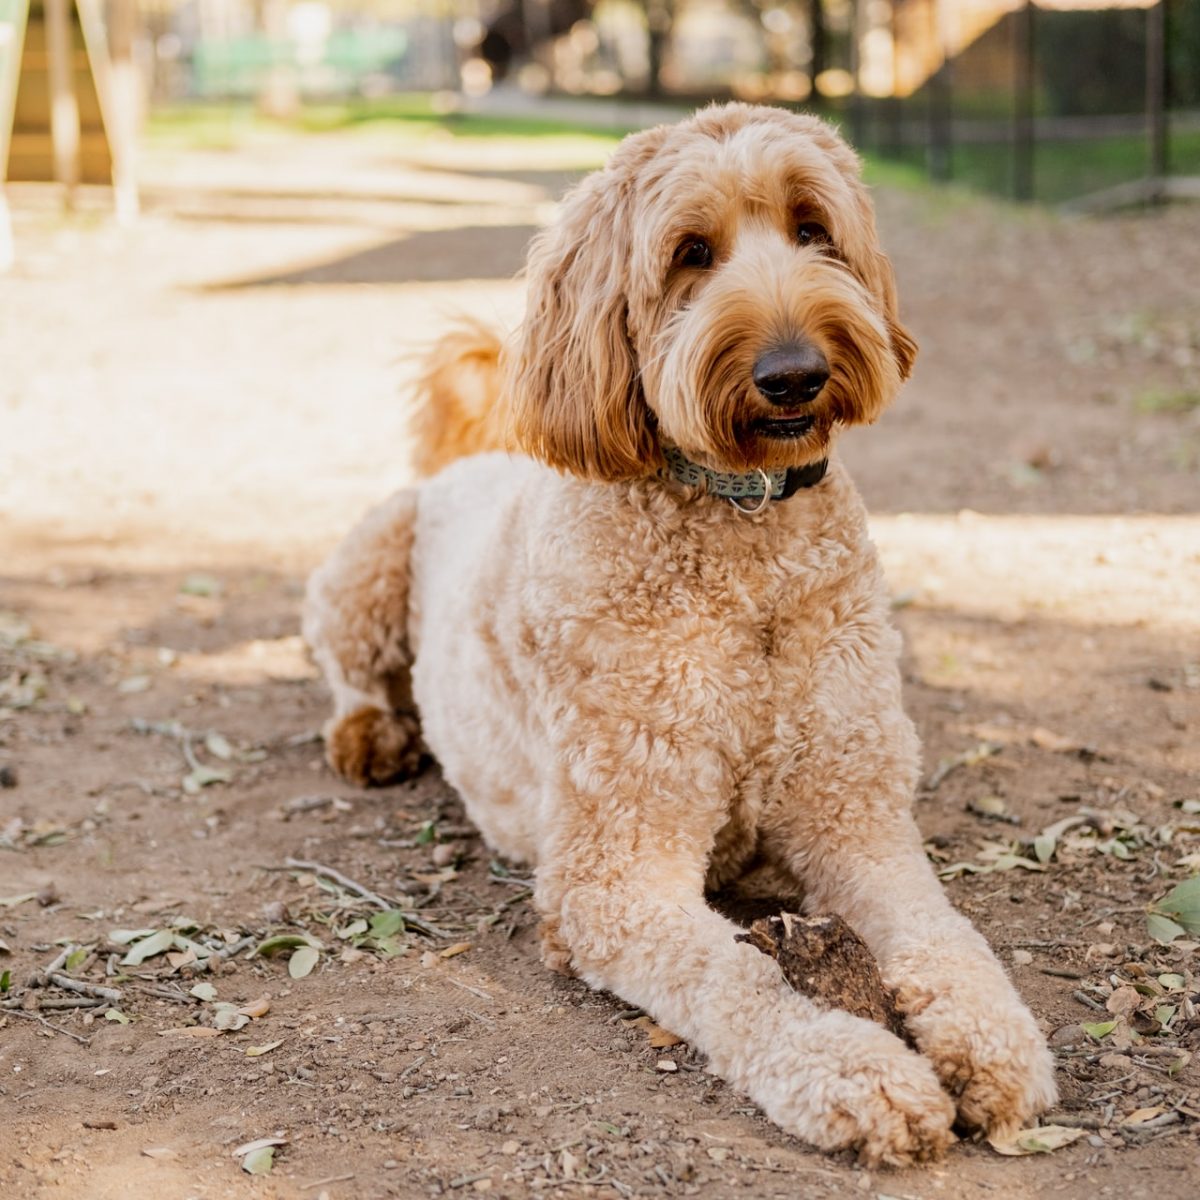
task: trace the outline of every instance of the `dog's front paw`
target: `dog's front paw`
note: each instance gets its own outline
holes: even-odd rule
[[[926,1063],[912,1054],[902,1059],[873,1064],[847,1079],[847,1086],[828,1118],[840,1146],[856,1149],[860,1160],[866,1164],[901,1166],[939,1159],[955,1139],[951,1129],[955,1109]]]
[[[414,774],[418,771],[425,752],[421,740],[419,723],[414,716],[386,711],[372,707],[362,707],[330,723],[325,732],[327,760],[334,771],[350,782],[362,787],[383,784]]]
[[[867,1165],[902,1166],[939,1159],[955,1139],[951,1129],[956,1111],[928,1061],[907,1048],[900,1040],[870,1022],[838,1012],[820,1017],[815,1049],[794,1064],[786,1080],[773,1075],[762,1100],[769,1115],[800,1138],[826,1151],[854,1150]],[[774,1105],[769,1094],[776,1084],[790,1084],[791,1092]]]
[[[955,1101],[960,1119],[967,1125],[1002,1134],[1023,1127],[1057,1100],[1053,1057],[1031,1013],[1020,1000],[1006,978],[1000,975],[990,988],[971,989],[951,986],[932,992],[926,989],[901,991],[901,1007],[907,1011],[906,1022],[922,1053],[932,1062],[940,1080]]]

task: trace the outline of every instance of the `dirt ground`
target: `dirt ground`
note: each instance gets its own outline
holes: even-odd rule
[[[0,770],[0,987],[16,1006],[0,1010],[0,1183],[6,1196],[48,1200],[413,1197],[488,1191],[499,1196],[1187,1197],[1200,1177],[1200,1077],[1196,942],[1153,943],[1145,908],[1200,864],[1200,210],[1070,223],[1045,214],[885,186],[877,197],[909,320],[924,347],[916,377],[892,412],[844,446],[871,509],[905,637],[907,700],[925,739],[927,772],[916,810],[952,897],[994,944],[1058,1050],[1060,1119],[1085,1135],[1054,1153],[1010,1159],[967,1141],[933,1169],[876,1173],[804,1150],[713,1076],[686,1046],[654,1048],[617,1001],[541,969],[523,870],[494,860],[435,771],[406,786],[359,793],[328,774],[317,737],[327,700],[297,637],[303,575],[363,509],[406,478],[403,392],[415,352],[456,309],[513,322],[519,314],[521,249],[585,154],[570,145],[327,135],[251,140],[236,151],[158,151],[148,163],[147,213],[134,230],[115,229],[90,204],[66,221],[38,191],[13,196],[21,264],[0,283]],[[270,934],[308,935],[322,946],[311,964],[249,951]],[[283,1138],[269,1175],[245,1174],[233,1150],[259,1137]],[[174,951],[122,966],[130,932],[178,934]],[[80,996],[39,975],[66,950],[68,974],[120,997]],[[383,898],[376,906],[320,872],[323,866]],[[441,932],[396,931],[395,908]],[[178,1030],[220,1023],[245,1026],[200,1038]]]

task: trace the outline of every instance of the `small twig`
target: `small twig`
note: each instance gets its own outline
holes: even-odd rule
[[[494,999],[490,994],[482,989],[472,986],[450,977],[446,976],[448,982],[474,995],[479,998],[490,1001]]]
[[[292,748],[322,742],[322,734],[318,731],[305,731],[300,733],[292,735],[286,738],[279,744],[286,748]]]
[[[1068,939],[1022,939],[1006,943],[1009,947],[1032,949],[1068,948],[1079,948],[1091,944],[1080,940]]]
[[[56,1033],[66,1036],[84,1046],[90,1046],[90,1039],[83,1037],[52,1023],[35,1012],[29,1012],[18,1009],[6,1010],[6,1015],[13,1015],[33,1020]]]
[[[183,754],[190,771],[198,773],[202,771],[202,767],[196,757],[192,748],[192,735],[190,731],[185,730],[181,732],[180,740]]]
[[[283,868],[263,868],[269,870],[283,869],[308,871],[314,874],[323,876],[383,911],[390,911],[399,907],[394,904],[334,868],[315,862],[288,857]],[[399,909],[403,915],[406,927],[410,927],[435,938],[448,936],[446,932],[430,924],[414,914],[408,909]]]
[[[1076,990],[1072,992],[1072,997],[1078,1002],[1095,1011],[1102,1012],[1108,1011],[1104,1007],[1081,990]]]
[[[640,1008],[632,1008],[634,1009],[623,1010],[615,1014],[609,1019],[611,1023],[633,1020],[646,1015],[645,1010]]]
[[[388,911],[396,907],[366,887],[335,869],[316,862],[296,859],[290,857],[285,860],[285,868],[290,869],[303,870],[326,877],[345,889],[374,905],[384,911]]]
[[[282,806],[283,812],[288,816],[304,813],[332,805],[335,801],[335,796],[322,794],[301,796],[287,801]]]
[[[1081,980],[1087,977],[1085,974],[1071,969],[1050,966],[1038,967],[1040,973],[1050,976],[1073,980]]]
[[[1088,1114],[1065,1112],[1046,1114],[1043,1123],[1090,1130],[1098,1130],[1104,1126],[1104,1122],[1101,1117]]]
[[[144,984],[137,989],[145,994],[190,1006],[198,1003],[197,998],[192,997],[181,991],[163,986]]]
[[[48,980],[60,988],[83,995],[92,996],[113,1002],[118,1002],[123,998],[120,989],[110,988],[74,979],[58,972],[47,972],[46,976]]]
[[[511,896],[498,906],[497,913],[502,912],[523,902],[533,896],[532,890],[527,889]]]
[[[415,1072],[426,1062],[426,1055],[419,1055],[416,1059],[400,1072],[398,1078],[403,1079]]]
[[[328,1177],[305,1184],[301,1185],[300,1190],[305,1191],[310,1190],[330,1184],[349,1181],[355,1178],[355,1173],[347,1173],[341,1175]]]
[[[51,1010],[72,1010],[82,1008],[93,1008],[107,1003],[105,1000],[81,996],[77,997],[37,997],[36,1011]],[[22,1007],[22,1001],[14,999],[0,1003],[0,1008],[8,1010]]]
[[[456,1190],[474,1183],[485,1178],[489,1178],[492,1171],[484,1171],[477,1173],[458,1177],[457,1179],[451,1181],[447,1186],[452,1190]]]
[[[47,976],[62,969],[68,959],[77,949],[76,945],[70,944],[62,950],[60,954],[44,969],[43,974]]]
[[[258,939],[252,936],[248,936],[240,939],[234,943],[217,950],[214,953],[216,957],[222,960],[227,960],[256,944]]]

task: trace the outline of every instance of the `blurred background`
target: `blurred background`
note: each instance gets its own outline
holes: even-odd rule
[[[223,930],[256,931],[314,903],[262,867],[298,854],[339,868],[469,934],[478,948],[433,970],[424,957],[330,962],[273,1001],[288,1031],[277,1074],[156,1037],[185,993],[126,994],[132,1020],[61,1014],[89,1051],[25,1018],[0,1037],[2,1070],[23,1089],[0,1138],[17,1147],[15,1195],[37,1197],[237,1194],[230,1143],[288,1129],[272,1195],[431,1195],[508,1179],[526,1155],[498,1154],[497,1112],[537,1165],[584,1141],[575,1120],[633,1137],[579,1151],[622,1195],[721,1194],[735,1162],[758,1163],[736,1186],[765,1196],[791,1152],[700,1070],[667,1075],[610,1044],[615,1027],[592,1009],[610,1003],[536,969],[535,915],[524,907],[483,933],[500,882],[437,773],[398,788],[363,794],[330,778],[317,745],[328,702],[297,635],[304,576],[367,507],[409,480],[408,405],[422,352],[463,313],[510,329],[522,318],[524,249],[572,183],[602,163],[625,133],[729,96],[823,113],[858,146],[919,358],[913,378],[875,428],[851,430],[839,448],[865,497],[904,639],[904,692],[927,751],[918,815],[955,900],[1001,951],[1062,1054],[1063,1103],[1093,1134],[1067,1173],[1048,1155],[1015,1168],[968,1146],[947,1177],[904,1180],[906,1195],[1064,1194],[1174,1195],[1195,1165],[1200,1059],[1128,1058],[1131,1034],[1073,1050],[1118,976],[1183,980],[1197,943],[1149,944],[1144,911],[1200,858],[1200,0],[650,0],[0,0],[0,711],[0,849],[8,882],[0,939],[14,981],[30,978],[63,945],[184,911]],[[828,1196],[859,1192],[871,1177],[810,1159],[803,1186]],[[1197,1044],[1172,1003],[1147,1054]],[[420,1082],[401,1053],[452,1033]],[[220,994],[252,999],[269,981],[251,965]],[[528,1187],[593,1184],[548,1167]],[[460,1013],[495,992],[503,1008]]]
[[[924,348],[915,381],[881,435],[849,439],[847,450],[877,511],[1193,512],[1200,469],[1200,0],[321,0],[0,0],[0,158],[6,174],[0,218],[0,521],[47,536],[133,538],[170,556],[188,541],[316,552],[372,500],[407,478],[405,393],[421,351],[461,312],[509,327],[520,320],[524,248],[570,184],[603,161],[624,133],[727,97],[791,106],[828,116],[862,152],[908,315]]]
[[[914,381],[880,433],[847,439],[847,452],[876,511],[1192,513],[1200,480],[1200,0],[334,0],[0,0],[0,264],[0,523],[40,547],[56,537],[106,539],[169,556],[210,544],[311,557],[373,500],[408,479],[405,400],[421,352],[461,312],[511,328],[521,317],[524,248],[570,184],[603,161],[623,134],[727,97],[791,106],[828,116],[862,152],[905,307],[924,349]]]
[[[841,121],[858,147],[929,173],[1013,197],[1054,202],[1127,199],[1178,188],[1177,177],[1200,172],[1200,0],[797,0],[292,0],[0,0],[0,75],[8,74],[16,111],[7,173],[14,180],[61,177],[133,188],[132,144],[149,113],[153,128],[202,109],[211,121],[225,108],[250,105],[260,115],[315,123],[466,112],[579,119],[618,127],[643,123],[649,105],[687,107],[719,97],[808,105]]]

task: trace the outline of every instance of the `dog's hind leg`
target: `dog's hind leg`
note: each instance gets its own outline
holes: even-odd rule
[[[412,699],[408,635],[409,565],[416,511],[416,491],[404,489],[370,512],[309,578],[304,613],[304,635],[332,690],[336,712],[325,727],[326,754],[332,768],[355,785],[381,784],[416,772],[424,755],[419,722]]]

